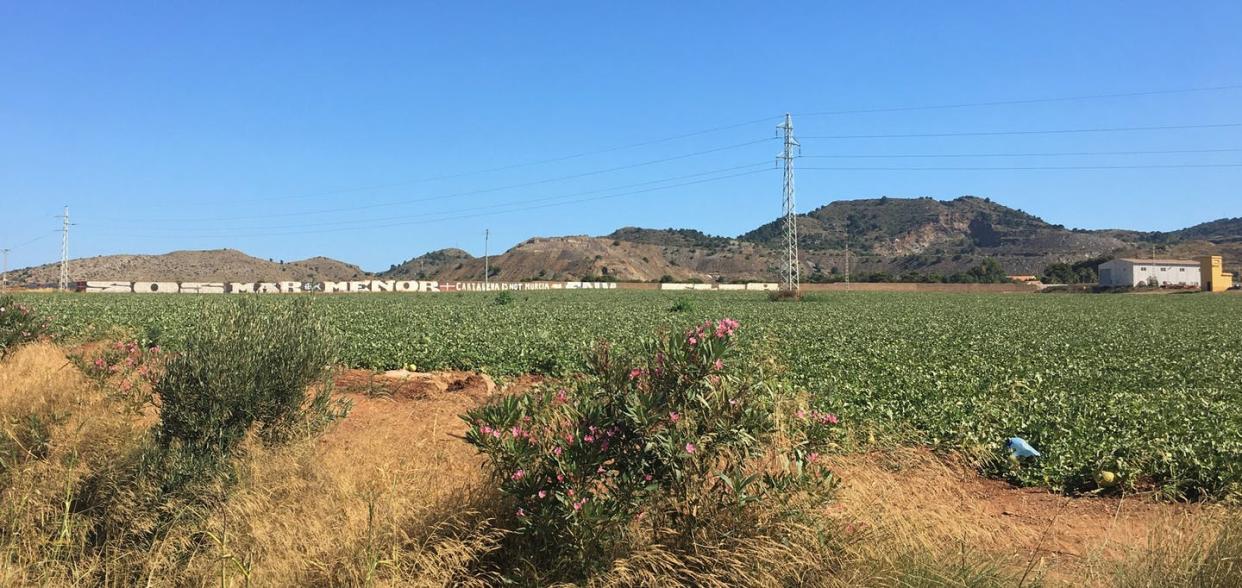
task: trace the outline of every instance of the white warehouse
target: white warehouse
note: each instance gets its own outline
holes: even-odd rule
[[[1122,286],[1131,287],[1147,285],[1199,287],[1201,285],[1200,262],[1192,260],[1164,259],[1142,259],[1122,258],[1105,262],[1099,266],[1099,285],[1104,286]]]

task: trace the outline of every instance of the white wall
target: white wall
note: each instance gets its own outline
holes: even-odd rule
[[[1106,286],[1142,286],[1147,284],[1150,278],[1154,276],[1160,285],[1183,286],[1200,286],[1200,274],[1198,265],[1182,265],[1151,263],[1142,261],[1134,262],[1119,260],[1114,260],[1100,265],[1100,284]],[[1105,273],[1112,274],[1106,277]]]

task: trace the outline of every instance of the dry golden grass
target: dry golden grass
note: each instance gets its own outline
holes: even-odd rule
[[[70,499],[86,478],[132,458],[148,440],[149,415],[136,414],[82,377],[53,345],[35,344],[18,350],[0,364],[0,456],[0,586],[51,585],[409,586],[494,585],[522,564],[511,557],[522,538],[507,534],[504,503],[487,489],[479,457],[458,436],[465,428],[457,415],[483,398],[484,390],[437,393],[404,400],[353,395],[354,412],[321,437],[274,449],[250,442],[227,500],[205,512],[174,513],[182,522],[147,545],[97,547],[87,533],[101,512],[76,512]],[[807,507],[798,521],[759,511],[749,530],[687,552],[672,551],[647,535],[587,586],[883,586],[1032,584],[1166,586],[1232,580],[1229,563],[1242,549],[1237,534],[1225,534],[1228,513],[1222,508],[1160,504],[1139,500],[1071,499],[979,479],[970,469],[912,448],[836,457],[832,467],[843,480],[834,508]],[[115,504],[141,520],[141,508],[119,499]]]
[[[42,343],[21,347],[0,363],[0,460],[0,544],[6,552],[0,563],[0,585],[42,584],[66,578],[84,578],[103,565],[98,557],[79,557],[84,539],[80,515],[73,512],[70,503],[73,493],[86,475],[136,445],[145,432],[121,406],[111,401],[72,366],[61,351],[50,344]]]

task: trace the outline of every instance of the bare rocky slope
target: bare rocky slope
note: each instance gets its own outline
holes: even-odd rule
[[[177,251],[160,255],[110,255],[70,260],[71,280],[162,281],[215,282],[224,281],[336,281],[362,278],[370,275],[357,266],[325,257],[316,257],[300,261],[286,262],[256,258],[234,249],[202,251]],[[57,282],[59,275],[59,264],[48,264],[10,272],[11,279],[17,283],[34,284],[45,284]]]
[[[799,216],[799,231],[803,277],[822,280],[844,272],[848,245],[850,270],[856,274],[883,272],[898,278],[904,274],[951,275],[993,258],[1010,274],[1040,274],[1049,264],[1127,255],[1150,255],[1153,247],[1162,257],[1186,257],[1205,254],[1225,254],[1228,267],[1237,268],[1242,260],[1242,219],[1223,219],[1168,233],[1115,230],[1092,231],[1068,229],[984,198],[967,196],[943,202],[928,198],[889,198],[837,201]],[[735,238],[706,235],[696,230],[623,228],[603,237],[532,238],[489,260],[492,274],[498,280],[609,278],[621,280],[693,279],[772,280],[777,272],[784,238],[781,221],[775,220]],[[385,272],[384,276],[453,280],[482,279],[484,262],[460,250],[442,250],[409,260]]]
[[[1124,256],[1190,257],[1206,254],[1224,254],[1228,269],[1242,271],[1242,218],[1221,219],[1170,232],[1144,232],[1124,229],[1094,230],[1068,229],[982,197],[965,196],[945,202],[927,198],[887,198],[835,201],[798,217],[803,278],[812,281],[829,279],[844,272],[847,246],[853,275],[882,272],[895,277],[939,274],[944,277],[980,264],[986,258],[996,259],[1009,274],[1040,274],[1048,264]],[[489,259],[491,278],[502,281],[608,279],[623,281],[690,280],[766,281],[775,279],[782,255],[783,237],[781,221],[775,220],[737,237],[712,236],[692,229],[651,229],[626,227],[604,236],[535,237]],[[363,279],[372,276],[358,267],[325,257],[285,263],[255,258],[233,249],[206,251],[180,251],[162,255],[119,255],[73,260],[71,277],[76,280],[251,281],[313,281]],[[412,258],[374,275],[389,279],[482,280],[485,262],[460,249],[443,249]],[[49,283],[57,280],[58,266],[51,264],[11,273],[18,283]]]

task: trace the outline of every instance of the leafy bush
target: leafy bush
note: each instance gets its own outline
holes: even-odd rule
[[[48,327],[47,321],[8,295],[0,295],[0,358],[4,355],[7,351],[18,346],[38,339],[47,333]]]
[[[694,311],[694,306],[690,299],[683,297],[679,297],[674,302],[670,308],[670,312],[679,313]]]
[[[498,293],[494,299],[494,303],[498,305],[508,305],[513,303],[517,298],[511,292],[506,290]]]
[[[335,335],[312,310],[309,299],[281,305],[261,305],[257,300],[246,299],[207,306],[197,329],[189,333],[181,351],[167,358],[163,372],[153,385],[162,405],[156,439],[163,448],[176,447],[194,461],[209,462],[232,455],[246,434],[254,428],[265,442],[288,439],[300,425],[320,426],[335,414],[328,387],[323,385],[312,398],[307,398],[307,387],[324,380],[334,360]]]
[[[622,356],[600,343],[589,360],[589,377],[570,387],[550,387],[522,395],[509,396],[465,414],[469,426],[466,439],[488,457],[492,477],[501,492],[513,501],[523,540],[542,570],[572,574],[586,573],[618,556],[634,533],[660,533],[663,546],[687,551],[730,534],[745,534],[756,529],[750,507],[761,501],[778,503],[798,490],[830,489],[834,478],[816,462],[835,435],[836,416],[806,409],[787,388],[775,383],[762,364],[744,361],[733,351],[737,322],[727,319],[698,326],[681,335],[644,340],[639,355]]]

